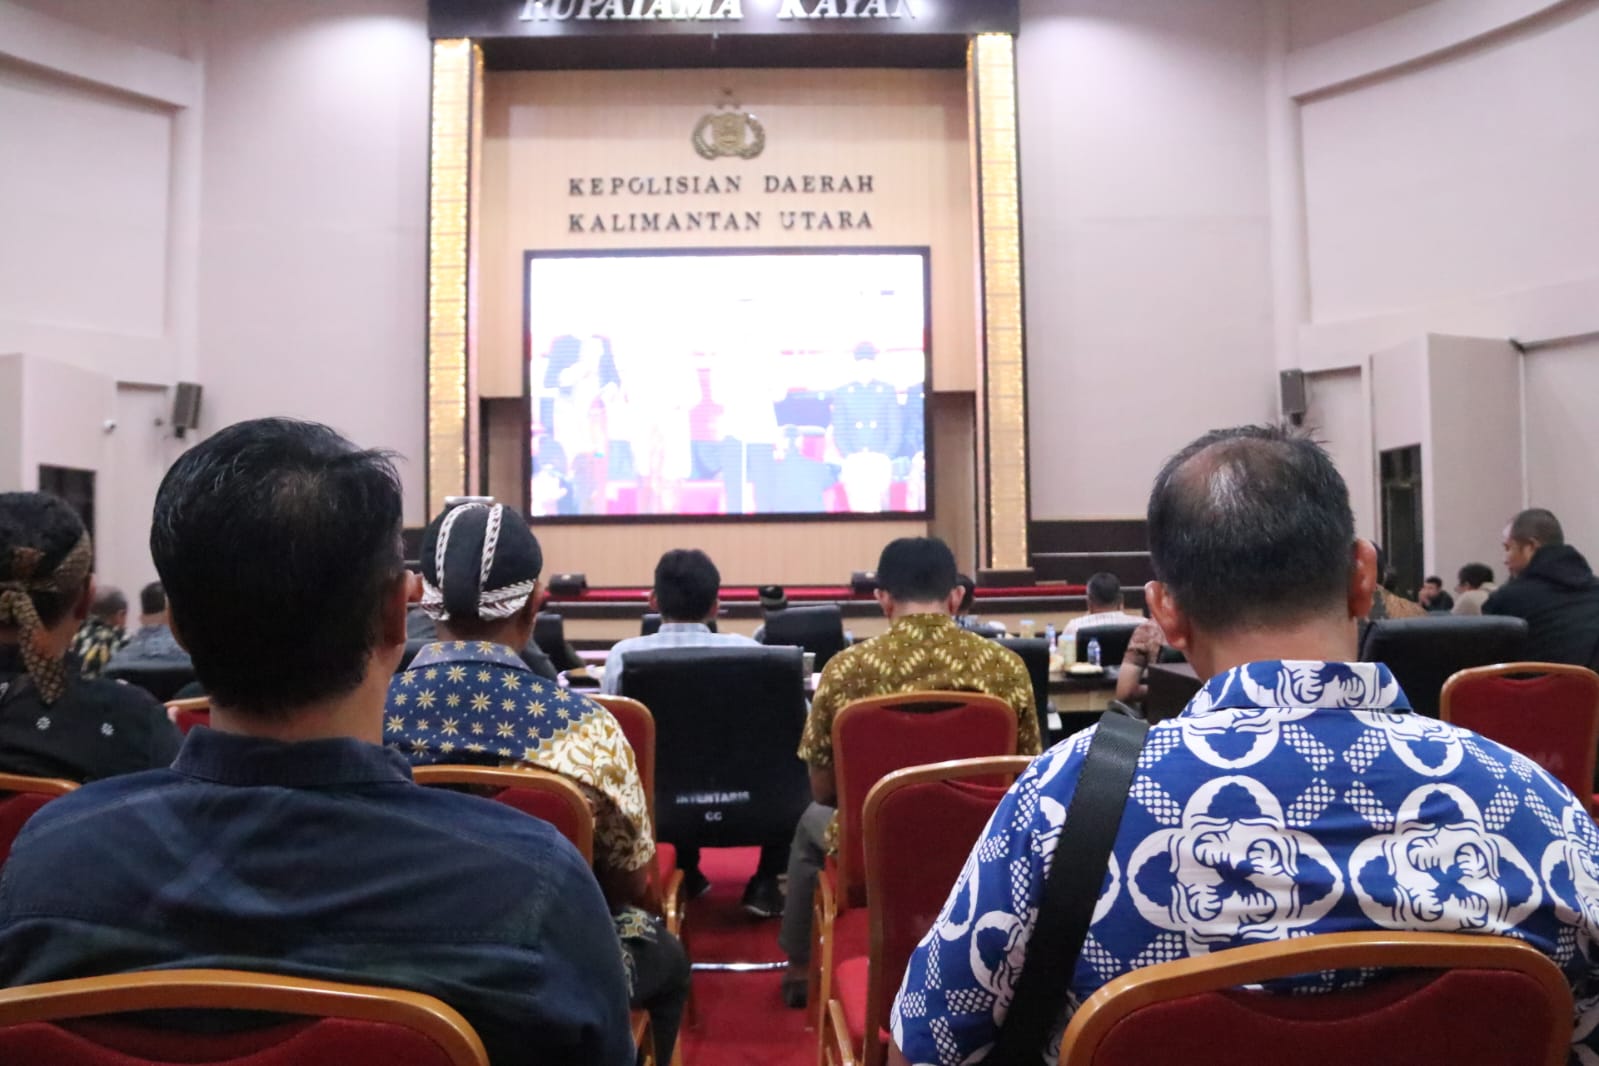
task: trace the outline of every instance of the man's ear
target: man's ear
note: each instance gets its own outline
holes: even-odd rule
[[[948,613],[952,616],[958,616],[961,604],[965,597],[964,589],[958,584],[949,594],[946,598],[945,605]]]
[[[542,581],[536,580],[529,596],[528,603],[532,608],[535,614],[543,608],[548,600],[548,590]]]
[[[1372,608],[1375,590],[1378,582],[1376,549],[1368,540],[1357,538],[1352,548],[1353,560],[1347,601],[1349,614],[1352,619],[1362,619],[1368,616]]]
[[[1145,601],[1149,608],[1151,616],[1162,629],[1166,644],[1180,651],[1187,652],[1190,646],[1191,628],[1188,618],[1164,584],[1159,581],[1149,581],[1144,587]]]
[[[410,572],[406,571],[392,582],[381,603],[381,642],[384,647],[404,646],[407,639],[407,613],[415,583]]]
[[[423,594],[423,580],[420,574],[407,569],[406,573],[407,585],[407,605],[413,605],[419,603]]]
[[[657,595],[653,589],[649,592],[648,604],[648,608],[650,612],[659,614],[660,610]]]
[[[893,597],[883,589],[879,588],[874,590],[874,596],[885,616],[892,616]]]

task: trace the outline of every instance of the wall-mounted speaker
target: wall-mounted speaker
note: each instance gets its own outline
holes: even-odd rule
[[[1301,422],[1308,408],[1306,383],[1304,371],[1300,369],[1288,369],[1280,372],[1279,382],[1280,388],[1280,407],[1282,415],[1296,425]]]
[[[196,383],[186,382],[179,382],[176,387],[171,420],[174,435],[181,439],[187,431],[198,427],[202,392],[202,386]]]

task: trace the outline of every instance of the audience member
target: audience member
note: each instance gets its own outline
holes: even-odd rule
[[[957,585],[961,593],[961,598],[955,614],[955,622],[960,628],[989,637],[1003,637],[1006,633],[1006,627],[1000,622],[984,621],[975,613],[976,600],[975,593],[976,584],[972,576],[957,573]]]
[[[886,633],[836,654],[823,670],[798,752],[809,768],[814,799],[796,829],[788,863],[788,900],[779,941],[790,962],[782,984],[785,1001],[792,1007],[804,1006],[811,939],[812,897],[819,872],[836,843],[836,792],[831,730],[835,716],[850,702],[873,696],[928,690],[975,691],[997,696],[1013,706],[1018,719],[1017,753],[1030,755],[1040,752],[1040,730],[1029,673],[1018,655],[998,643],[957,627],[953,617],[962,600],[954,556],[946,544],[934,537],[896,539],[884,548],[877,567],[877,600],[891,624]]]
[[[1149,665],[1157,661],[1160,652],[1166,645],[1165,636],[1158,623],[1151,619],[1145,619],[1132,634],[1123,658],[1117,678],[1116,699],[1124,701],[1142,699],[1147,693],[1147,687],[1143,682],[1145,672]]]
[[[689,989],[689,963],[680,944],[644,906],[649,902],[649,872],[656,859],[653,833],[633,751],[615,718],[601,706],[533,674],[517,650],[528,646],[541,599],[542,549],[520,513],[502,505],[473,502],[445,510],[428,525],[421,542],[423,593],[421,607],[437,625],[439,641],[422,647],[408,669],[391,679],[385,713],[384,743],[405,754],[413,766],[446,763],[525,766],[561,774],[581,787],[595,814],[595,867],[625,949],[632,1003],[650,1011],[659,1063],[669,1061]]]
[[[1527,620],[1529,631],[1523,658],[1530,660],[1599,667],[1599,583],[1584,556],[1564,541],[1563,531],[1555,514],[1537,507],[1518,513],[1504,532],[1505,563],[1511,579],[1487,598],[1481,613],[1519,617]]]
[[[1208,433],[1167,462],[1148,502],[1148,530],[1156,581],[1148,587],[1153,617],[1208,682],[1178,718],[1151,726],[1116,838],[1113,860],[1069,994],[1073,1004],[1135,967],[1248,944],[1335,931],[1392,929],[1513,934],[1551,957],[1581,986],[1594,980],[1589,944],[1599,932],[1599,888],[1588,873],[1599,863],[1599,837],[1582,801],[1523,756],[1461,728],[1413,715],[1393,676],[1383,664],[1355,662],[1355,619],[1366,615],[1375,584],[1375,552],[1357,539],[1345,484],[1321,448],[1274,428],[1242,428]],[[1058,745],[1031,766],[1001,802],[937,921],[912,956],[891,1016],[892,1062],[965,1062],[980,1056],[1006,1018],[1048,869],[1092,735],[1092,729]],[[1369,973],[1311,974],[1284,984],[1298,992],[1325,991],[1361,983]]]
[[[1449,613],[1455,604],[1452,595],[1443,588],[1443,579],[1438,576],[1427,576],[1417,595],[1417,602],[1426,612]]]
[[[1127,613],[1124,609],[1124,597],[1121,584],[1116,575],[1106,572],[1100,572],[1091,576],[1087,584],[1087,613],[1068,621],[1060,634],[1061,640],[1074,639],[1080,629],[1117,625],[1139,625],[1145,621],[1142,617]]]
[[[184,453],[166,474],[156,498],[151,550],[171,603],[173,624],[212,700],[211,727],[191,730],[172,768],[95,783],[50,803],[27,823],[7,861],[0,903],[0,985],[187,965],[216,965],[396,986],[440,997],[466,1016],[497,1066],[530,1061],[627,1066],[634,1061],[622,959],[601,890],[579,852],[546,823],[479,797],[415,786],[404,756],[382,746],[384,694],[404,648],[406,603],[413,584],[401,561],[401,490],[387,457],[358,449],[325,426],[270,418],[230,426]],[[55,539],[31,579],[66,573],[80,590],[88,567],[86,541],[62,560]]]
[[[0,771],[23,775],[92,780],[170,765],[181,740],[161,705],[143,690],[98,678],[83,678],[68,650],[95,600],[90,574],[93,558],[91,540],[77,514],[59,498],[39,493],[0,493]]]
[[[682,649],[685,655],[692,655],[694,649],[725,646],[755,646],[754,639],[738,634],[714,632],[708,627],[720,611],[720,572],[706,553],[697,549],[676,549],[663,553],[656,566],[649,608],[660,613],[662,622],[658,633],[625,639],[615,644],[607,656],[601,688],[606,694],[621,694],[625,658],[630,652],[657,649]],[[783,890],[779,880],[784,869],[787,840],[774,840],[762,845],[756,871],[745,887],[742,904],[747,912],[762,918],[775,917],[783,912]],[[684,891],[691,898],[703,895],[711,885],[699,867],[699,847],[692,845],[678,845],[677,864],[684,872]]]
[[[1494,582],[1493,570],[1484,563],[1468,563],[1459,570],[1457,577],[1456,597],[1452,613],[1458,615],[1481,615],[1483,604],[1498,587]]]
[[[105,669],[113,672],[118,670],[190,665],[190,654],[177,642],[170,628],[166,596],[160,582],[151,582],[140,591],[140,627],[124,646],[111,659]]]
[[[88,616],[76,632],[69,650],[77,664],[80,677],[88,679],[99,677],[113,654],[128,643],[128,638],[125,632],[128,604],[125,596],[117,588],[106,586],[96,588]]]
[[[1374,545],[1375,563],[1378,580],[1374,588],[1371,606],[1363,621],[1372,622],[1383,620],[1423,616],[1427,612],[1420,604],[1402,596],[1392,589],[1397,582],[1397,573],[1388,566],[1386,554],[1380,545]]]

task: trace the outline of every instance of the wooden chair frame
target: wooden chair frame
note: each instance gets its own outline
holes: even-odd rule
[[[6,773],[0,773],[0,795],[16,793],[32,793],[59,797],[79,788],[79,783],[65,778],[39,777]]]
[[[308,979],[253,972],[215,969],[177,969],[147,971],[21,986],[0,991],[0,1028],[32,1022],[52,1022],[133,1011],[177,1009],[237,1009],[393,1024],[417,1032],[440,1047],[455,1066],[490,1066],[484,1046],[473,1028],[456,1010],[434,997],[406,990]]]
[[[455,764],[439,764],[413,768],[415,782],[429,787],[459,785],[492,790],[517,789],[547,793],[561,800],[574,815],[573,824],[576,828],[576,837],[568,837],[587,862],[593,863],[594,835],[594,816],[587,799],[577,785],[564,776],[552,772],[530,768],[505,768]]]
[[[1240,947],[1137,969],[1101,987],[1082,1004],[1066,1028],[1059,1049],[1059,1066],[1091,1066],[1101,1044],[1115,1026],[1139,1009],[1152,1004],[1274,979],[1329,970],[1377,969],[1487,969],[1520,972],[1538,982],[1554,1005],[1544,1056],[1544,1066],[1559,1066],[1566,1061],[1571,1034],[1573,996],[1564,976],[1554,962],[1523,941],[1494,935],[1380,931],[1324,934]]]
[[[850,908],[850,887],[857,879],[849,864],[849,849],[847,845],[847,820],[842,813],[850,809],[851,800],[844,770],[847,759],[840,738],[843,725],[852,717],[885,709],[934,704],[965,706],[977,704],[996,704],[1003,708],[1011,723],[1010,749],[1014,751],[1018,727],[1014,709],[1005,701],[986,693],[952,690],[928,690],[903,692],[857,699],[846,704],[835,716],[831,730],[834,759],[835,805],[838,812],[838,853],[820,873],[812,902],[812,947],[807,978],[807,994],[811,1024],[820,1034],[827,1022],[825,1006],[831,995],[831,964],[833,924],[839,914]]]
[[[1469,668],[1457,672],[1447,679],[1440,693],[1439,704],[1440,721],[1452,722],[1452,700],[1456,689],[1475,680],[1509,677],[1517,675],[1562,676],[1580,679],[1594,690],[1596,709],[1591,719],[1587,742],[1582,748],[1583,766],[1578,780],[1590,782],[1594,779],[1596,759],[1599,754],[1599,674],[1583,666],[1555,663],[1524,661]],[[1595,796],[1590,786],[1577,794],[1590,814],[1594,813]]]
[[[188,711],[200,711],[209,712],[211,702],[208,696],[198,696],[166,701],[164,705],[169,712]]]
[[[1032,756],[1012,755],[947,761],[907,768],[888,774],[875,785],[866,798],[862,819],[868,902],[869,970],[874,977],[883,965],[886,935],[881,907],[883,872],[890,859],[890,842],[883,840],[876,825],[877,813],[892,795],[905,788],[936,782],[1008,777],[1014,782],[1034,760]],[[828,1066],[883,1066],[883,1049],[872,1036],[887,1024],[892,997],[879,995],[876,980],[869,980],[866,1010],[867,1028],[865,1047],[856,1050],[851,1043],[841,1002],[830,997],[825,1005],[824,1028],[819,1037],[820,1061]],[[830,987],[832,961],[829,956],[825,979]]]

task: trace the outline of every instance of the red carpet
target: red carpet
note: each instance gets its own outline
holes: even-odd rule
[[[815,1061],[815,1034],[805,1029],[807,1011],[786,1009],[780,996],[781,970],[765,972],[697,972],[693,975],[696,1022],[683,1030],[683,1066],[811,1066]],[[690,954],[695,962],[774,962],[786,959],[777,944],[778,920],[755,920],[738,906],[745,883],[755,868],[757,848],[707,849],[702,853],[702,870],[714,885],[706,895],[689,903],[687,927]]]

